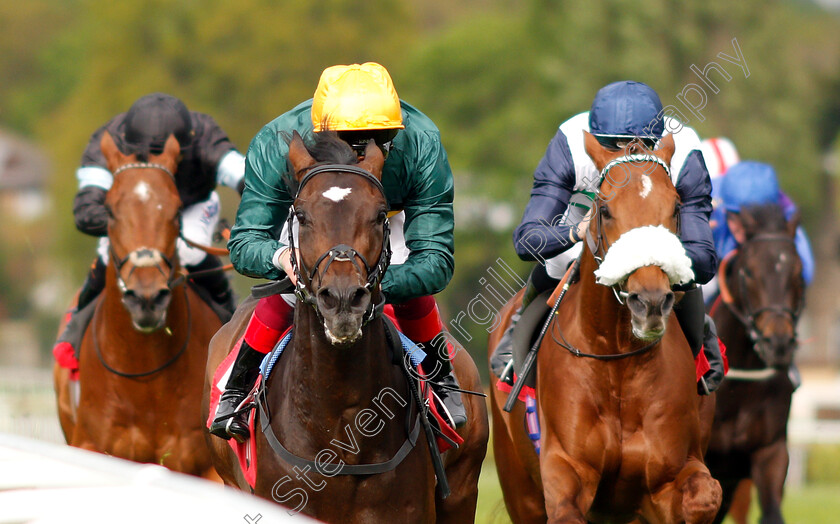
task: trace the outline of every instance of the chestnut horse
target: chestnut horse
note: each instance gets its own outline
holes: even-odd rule
[[[461,523],[474,521],[480,467],[486,451],[489,429],[484,399],[463,395],[469,421],[458,433],[466,440],[460,447],[446,452],[443,458],[451,493],[445,500],[438,492],[429,449],[423,431],[403,458],[381,472],[336,474],[340,465],[378,465],[399,456],[419,421],[405,373],[401,368],[402,348],[394,356],[386,341],[386,328],[379,310],[383,300],[379,284],[389,256],[386,213],[389,208],[380,182],[384,158],[375,144],[368,145],[364,159],[357,164],[355,153],[332,133],[319,133],[310,152],[296,132],[290,141],[289,158],[299,185],[292,209],[300,224],[298,258],[299,277],[292,338],[265,384],[264,403],[276,441],[298,459],[289,462],[274,450],[260,427],[266,421],[262,411],[256,412],[256,475],[254,493],[324,521],[343,523],[393,522],[410,523],[446,522]],[[205,404],[209,403],[209,388],[216,368],[243,334],[256,302],[249,298],[211,341],[205,388]],[[250,490],[228,443],[207,433],[217,469],[226,483]],[[480,381],[476,365],[465,351],[459,351],[453,364],[462,388],[479,391]],[[329,189],[341,188],[353,198],[329,199]],[[293,461],[310,462],[306,468]]]
[[[732,502],[737,484],[743,479],[751,479],[758,491],[763,523],[783,523],[780,508],[789,459],[787,444],[787,424],[794,388],[788,375],[796,347],[796,325],[803,307],[804,291],[801,261],[794,242],[798,221],[796,216],[787,221],[781,207],[775,204],[745,207],[739,215],[746,235],[746,241],[722,262],[718,278],[721,285],[721,297],[712,311],[719,335],[726,345],[731,370],[718,392],[715,421],[706,461],[723,488],[723,503],[716,523],[722,521]]]
[[[176,471],[217,479],[204,439],[200,401],[209,340],[222,324],[216,314],[182,279],[175,245],[180,233],[181,202],[174,179],[180,148],[175,136],[170,136],[161,155],[149,157],[148,162],[138,162],[136,155],[122,155],[107,131],[101,140],[101,149],[115,178],[104,202],[109,212],[108,231],[110,254],[105,287],[81,345],[79,359],[78,406],[74,406],[68,370],[55,365],[54,376],[61,425],[68,444],[135,461],[161,464]]]
[[[697,395],[693,355],[675,317],[669,315],[675,299],[671,283],[691,280],[690,263],[676,235],[680,202],[667,168],[674,151],[673,136],[666,136],[657,150],[641,155],[643,146],[633,143],[623,151],[605,150],[590,133],[585,133],[586,150],[601,174],[600,196],[595,202],[580,264],[579,281],[570,287],[540,346],[537,359],[536,386],[542,450],[537,455],[523,425],[524,405],[518,401],[510,414],[502,410],[506,396],[491,386],[494,451],[506,505],[514,523],[584,523],[588,522],[711,523],[720,504],[721,490],[702,461],[712,421],[714,399]],[[521,292],[503,309],[500,325],[490,337],[491,354],[520,300]]]

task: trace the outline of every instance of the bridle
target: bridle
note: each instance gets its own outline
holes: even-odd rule
[[[552,335],[553,341],[575,356],[591,358],[604,361],[613,361],[643,354],[647,352],[659,344],[661,337],[654,340],[640,348],[626,353],[600,354],[585,353],[567,341],[561,330],[556,316],[554,316]],[[592,201],[596,207],[595,215],[596,227],[596,234],[593,239],[591,228],[586,228],[585,239],[598,267],[602,264],[610,245],[603,228],[602,206],[597,202],[597,197]],[[598,186],[599,188],[612,168],[622,164],[631,163],[653,162],[664,168],[669,178],[671,173],[670,168],[665,161],[654,155],[646,154],[629,154],[614,159],[605,165],[601,171]],[[624,306],[628,293],[621,288],[621,283],[609,286],[620,305]],[[679,214],[677,214],[677,226],[678,236],[680,229]],[[572,278],[570,274],[567,278]]]
[[[293,204],[287,219],[289,235],[290,262],[296,279],[295,294],[300,300],[312,306],[318,315],[321,315],[311,286],[317,276],[320,283],[333,262],[351,262],[365,282],[365,289],[372,291],[379,285],[390,263],[391,251],[389,239],[390,233],[389,221],[386,215],[383,224],[383,239],[379,258],[374,266],[370,265],[364,256],[354,248],[345,244],[338,244],[319,256],[310,270],[301,259],[299,268],[298,263],[293,230],[293,223],[295,215],[295,205]],[[317,165],[307,172],[299,184],[294,198],[295,203],[306,184],[319,174],[327,172],[338,173],[336,172],[348,173],[360,176],[372,184],[387,202],[387,198],[381,182],[368,171],[358,166],[328,163]],[[371,303],[363,318],[363,326],[381,314],[385,304],[383,296],[377,304]],[[318,268],[326,261],[323,270]],[[302,274],[307,277],[306,281],[302,278]]]
[[[788,318],[792,324],[795,338],[796,326],[805,304],[801,300],[795,310],[784,305],[774,304],[753,309],[746,291],[746,274],[743,267],[739,265],[737,274],[739,289],[739,301],[743,307],[739,308],[733,295],[727,283],[727,272],[729,265],[739,255],[739,250],[734,250],[721,261],[719,286],[722,301],[729,311],[743,324],[746,329],[754,348],[761,342],[769,340],[762,335],[756,323],[757,317],[764,312],[769,312],[775,315]],[[795,242],[789,235],[778,233],[758,234],[741,244],[742,248],[750,244],[758,242],[784,242],[793,245],[795,250]]]
[[[590,227],[586,229],[585,239],[598,267],[600,267],[611,244],[608,240],[603,228],[603,220],[602,207],[597,196],[592,200],[596,208],[594,219],[596,223],[596,234],[593,239]],[[610,170],[617,166],[630,163],[635,164],[647,162],[652,162],[662,167],[670,180],[671,174],[670,166],[658,156],[650,154],[628,154],[614,159],[606,164],[600,173],[598,186],[599,191]],[[621,305],[625,304],[628,293],[622,289],[621,283],[609,286],[616,299]],[[676,226],[677,236],[680,236],[680,214],[676,213]]]
[[[119,257],[113,246],[113,242],[109,242],[109,254],[115,265],[117,284],[122,296],[129,290],[125,282],[138,267],[156,267],[167,280],[167,287],[172,290],[184,281],[183,275],[178,275],[174,261],[174,253],[168,256],[159,250],[152,248],[143,247],[130,251],[125,257]],[[156,169],[164,172],[175,180],[174,174],[165,166],[157,163],[139,162],[125,164],[113,171],[113,178],[125,171],[133,169]],[[132,264],[127,276],[123,278],[122,273],[123,267],[128,263]],[[168,265],[168,272],[164,269],[163,264]]]
[[[113,247],[113,242],[109,242],[109,253],[116,270],[117,286],[124,300],[128,288],[122,276],[122,268],[128,263],[133,264],[128,274],[128,279],[137,267],[156,267],[167,279],[167,287],[172,290],[185,280],[183,275],[176,277],[176,267],[173,261],[174,255],[168,256],[156,249],[146,248],[139,248],[131,251],[124,257],[120,258]],[[183,287],[187,313],[187,319],[186,336],[180,348],[175,354],[162,364],[151,370],[135,373],[123,372],[112,367],[105,361],[97,339],[97,328],[93,325],[92,332],[94,349],[100,362],[106,370],[123,378],[143,378],[157,373],[167,368],[176,362],[185,352],[189,344],[192,327],[192,317],[189,298],[186,287]],[[113,178],[125,171],[132,169],[159,169],[175,180],[174,174],[165,166],[155,163],[142,162],[125,164],[116,169],[113,173]],[[163,261],[169,268],[168,274],[161,265]]]

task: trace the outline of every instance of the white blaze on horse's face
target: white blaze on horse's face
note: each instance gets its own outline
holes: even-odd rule
[[[325,198],[329,199],[335,202],[338,202],[342,200],[351,193],[352,190],[349,188],[342,188],[335,186],[329,189],[322,194]]]
[[[640,196],[644,199],[649,195],[652,189],[652,182],[650,176],[644,173],[641,177],[642,188],[640,192]]]
[[[151,193],[151,189],[148,184],[144,181],[140,181],[135,187],[133,191],[135,195],[139,198],[141,202],[147,202],[150,197]]]

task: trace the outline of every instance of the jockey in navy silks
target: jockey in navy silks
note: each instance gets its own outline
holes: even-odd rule
[[[521,222],[513,234],[514,248],[522,260],[539,262],[529,276],[521,308],[501,340],[491,359],[491,367],[498,376],[512,358],[512,332],[521,311],[540,293],[557,285],[570,261],[578,255],[589,220],[591,204],[598,192],[601,176],[584,148],[584,131],[591,132],[604,147],[618,151],[636,140],[652,151],[664,134],[673,134],[676,149],[670,164],[672,179],[681,200],[679,237],[692,265],[695,281],[675,288],[686,293],[674,310],[696,359],[702,350],[711,368],[697,385],[700,394],[716,390],[724,376],[724,365],[713,324],[705,314],[703,296],[699,285],[708,282],[715,275],[717,260],[709,220],[712,211],[711,184],[700,147],[701,143],[694,130],[665,115],[658,95],[651,87],[639,82],[621,81],[607,85],[597,93],[590,111],[578,114],[561,124],[535,171],[532,192]]]

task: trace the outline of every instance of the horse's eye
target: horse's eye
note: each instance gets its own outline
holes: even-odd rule
[[[607,219],[611,219],[612,215],[610,210],[608,206],[605,205],[601,206],[600,211],[602,218]]]
[[[377,216],[376,223],[379,225],[383,224],[387,216],[386,212],[384,211],[380,211],[380,212]]]
[[[295,217],[297,220],[300,226],[302,226],[306,225],[306,216],[303,212],[298,210],[299,211],[295,211]]]
[[[681,210],[681,206],[678,202],[677,204],[675,204],[674,212],[673,216],[677,218],[680,214]]]

